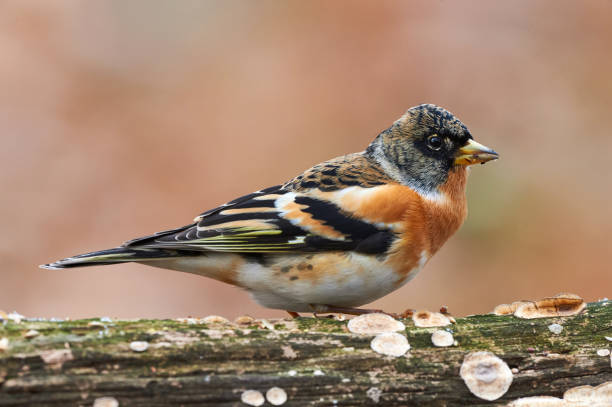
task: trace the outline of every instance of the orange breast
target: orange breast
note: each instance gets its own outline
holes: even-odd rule
[[[409,187],[398,184],[392,184],[371,188],[357,188],[352,192],[326,197],[335,202],[341,207],[361,219],[374,223],[383,223],[395,230],[401,236],[393,245],[387,261],[400,273],[408,277],[409,273],[440,249],[446,240],[455,233],[465,219],[467,212],[465,194],[466,171],[461,167],[450,172],[447,182],[439,188],[439,199],[422,196]]]

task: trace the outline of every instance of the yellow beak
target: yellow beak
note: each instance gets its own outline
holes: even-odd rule
[[[479,163],[483,163],[499,158],[499,155],[493,150],[471,139],[470,139],[466,145],[460,148],[454,162],[455,165],[462,165],[467,166]]]

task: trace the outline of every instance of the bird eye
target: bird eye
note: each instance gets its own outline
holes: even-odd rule
[[[441,149],[442,145],[442,139],[438,136],[437,135],[433,135],[433,136],[428,137],[427,142],[429,148],[436,151]]]

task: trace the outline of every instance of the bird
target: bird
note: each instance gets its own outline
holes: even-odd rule
[[[381,310],[359,308],[396,290],[412,279],[461,225],[467,216],[466,183],[470,166],[498,159],[498,153],[474,140],[468,128],[450,112],[433,104],[422,104],[409,109],[389,127],[378,134],[364,151],[337,157],[313,166],[287,182],[245,195],[202,213],[188,225],[127,241],[118,247],[69,257],[40,267],[48,269],[61,269],[132,262],[204,276],[245,289],[257,303],[268,308],[284,310],[294,317],[306,313],[335,313],[360,315]]]

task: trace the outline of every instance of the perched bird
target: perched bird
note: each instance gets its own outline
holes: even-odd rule
[[[186,226],[131,240],[116,248],[74,256],[40,267],[54,269],[133,262],[206,276],[246,289],[258,303],[266,307],[286,310],[295,317],[298,312],[330,312],[361,314],[374,311],[355,307],[369,303],[399,288],[415,275],[461,225],[467,214],[465,190],[469,166],[499,158],[496,152],[474,141],[467,127],[447,110],[430,104],[424,104],[410,109],[387,129],[381,132],[364,151],[335,158],[316,165],[286,183],[257,191],[202,213]]]

